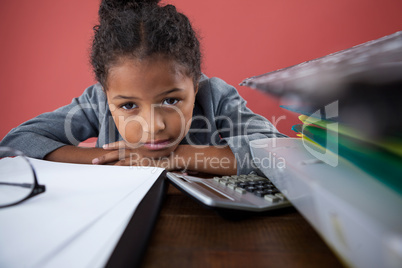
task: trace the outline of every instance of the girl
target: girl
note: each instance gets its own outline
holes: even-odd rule
[[[216,174],[246,174],[255,170],[250,153],[249,141],[254,139],[283,136],[266,119],[251,112],[246,106],[246,102],[240,97],[235,88],[216,78],[209,78],[201,73],[201,56],[199,42],[186,16],[179,13],[173,5],[160,6],[157,0],[102,0],[99,10],[99,25],[95,26],[91,57],[91,61],[98,83],[86,89],[81,96],[73,100],[71,104],[37,117],[12,130],[2,141],[0,145],[12,147],[22,151],[31,157],[55,161],[81,163],[127,165],[144,165],[161,166],[169,170],[186,169]],[[77,144],[91,137],[98,137],[96,148],[80,148]]]

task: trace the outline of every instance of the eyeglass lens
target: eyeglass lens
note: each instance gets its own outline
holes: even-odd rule
[[[26,198],[30,195],[33,190],[35,186],[35,178],[34,173],[27,159],[22,156],[18,156],[14,155],[13,151],[7,151],[3,149],[0,153],[0,206],[6,206],[20,201]]]

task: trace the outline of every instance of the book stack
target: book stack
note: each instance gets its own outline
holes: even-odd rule
[[[402,195],[402,107],[401,103],[402,81],[402,32],[398,32],[391,35],[316,59],[283,69],[246,79],[240,85],[258,89],[264,92],[277,97],[284,103],[281,107],[300,114],[301,123],[292,127],[299,137],[319,145],[322,149],[321,155],[328,150],[332,152],[328,157],[323,159],[326,163],[336,166],[338,157],[345,159],[379,180],[395,191]]]
[[[300,124],[294,125],[293,129],[299,138],[284,138],[257,140],[250,143],[253,155],[257,159],[263,159],[270,156],[287,164],[276,167],[258,166],[262,171],[312,225],[348,267],[401,267],[402,257],[402,109],[401,101],[402,79],[402,31],[391,35],[313,60],[283,69],[246,79],[240,84],[248,87],[255,88],[280,99],[284,108],[299,114]]]

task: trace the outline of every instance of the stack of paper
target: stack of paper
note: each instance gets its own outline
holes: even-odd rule
[[[162,172],[163,169],[151,167],[123,167],[84,165],[59,163],[30,159],[36,171],[39,183],[46,185],[46,192],[17,205],[0,210],[0,267],[100,267],[104,266],[112,252],[137,206]]]

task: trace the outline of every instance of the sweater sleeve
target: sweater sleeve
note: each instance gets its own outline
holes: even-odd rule
[[[93,85],[85,90],[81,96],[73,99],[71,103],[52,112],[42,114],[30,120],[11,130],[0,143],[0,146],[7,146],[21,151],[30,157],[42,159],[49,153],[65,145],[77,145],[81,142],[91,137],[97,137],[99,132],[99,119],[100,107],[106,105],[105,97],[99,85]]]
[[[258,171],[253,161],[250,148],[250,141],[258,139],[278,137],[286,137],[286,135],[280,133],[271,122],[262,116],[254,113],[248,108],[246,106],[247,102],[238,94],[237,90],[220,79],[212,78],[211,80],[218,85],[214,87],[222,89],[220,98],[214,100],[217,102],[216,109],[217,119],[216,124],[222,139],[226,144],[228,144],[235,156],[237,163],[237,174],[248,174],[253,171]]]

